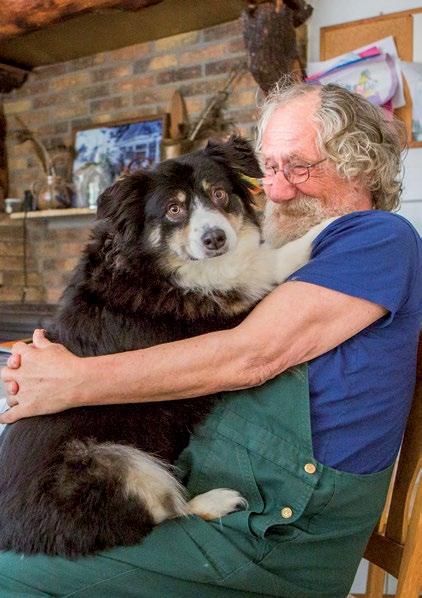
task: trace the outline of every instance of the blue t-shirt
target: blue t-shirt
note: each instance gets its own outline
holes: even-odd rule
[[[393,462],[398,452],[411,403],[415,380],[417,346],[422,316],[422,244],[419,235],[408,221],[396,214],[376,210],[355,212],[341,217],[329,225],[314,241],[310,261],[288,279],[308,282],[371,301],[385,307],[390,313],[336,348],[311,361],[309,365],[309,377],[312,433],[315,458],[324,464],[347,472],[368,473],[382,470]]]

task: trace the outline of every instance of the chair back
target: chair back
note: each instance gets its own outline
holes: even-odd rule
[[[422,464],[422,335],[419,340],[416,387],[411,410],[405,432],[401,449],[383,515],[376,531],[371,536],[364,555],[376,568],[370,567],[368,577],[367,598],[376,598],[381,597],[385,571],[398,579],[397,598],[416,598],[422,588],[422,482],[421,478]]]

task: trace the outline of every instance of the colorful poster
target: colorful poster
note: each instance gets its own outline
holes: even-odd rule
[[[380,54],[346,64],[331,70],[324,74],[319,75],[316,80],[321,84],[334,83],[351,91],[362,95],[372,103],[381,106],[383,106],[390,102],[394,96],[398,85],[398,79],[393,60],[388,54]],[[314,77],[312,77],[311,84]]]
[[[415,63],[417,62],[410,63],[402,61],[401,64],[404,76],[408,84],[413,106],[412,117],[412,138],[416,141],[422,141],[422,63]]]
[[[368,59],[374,57],[378,54],[388,54],[391,58],[397,79],[397,87],[392,100],[392,108],[398,108],[405,105],[401,72],[398,54],[393,36],[389,36],[366,45],[344,54],[338,56],[326,61],[310,63],[307,64],[307,71],[308,77],[312,79],[316,75],[323,73],[327,74],[328,72],[341,66],[346,66],[363,59]]]

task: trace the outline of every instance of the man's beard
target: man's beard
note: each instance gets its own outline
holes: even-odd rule
[[[317,198],[303,195],[294,199],[277,203],[267,200],[265,205],[263,227],[263,233],[265,241],[275,248],[277,248],[304,235],[309,229],[319,223],[324,219],[350,212],[350,206],[342,206],[343,210],[336,209],[332,206],[326,206]]]

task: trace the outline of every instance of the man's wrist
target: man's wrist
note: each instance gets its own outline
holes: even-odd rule
[[[74,378],[75,384],[72,385],[71,404],[67,407],[79,407],[93,405],[95,396],[94,391],[98,386],[98,371],[101,367],[101,363],[96,363],[99,358],[97,357],[76,357]]]

